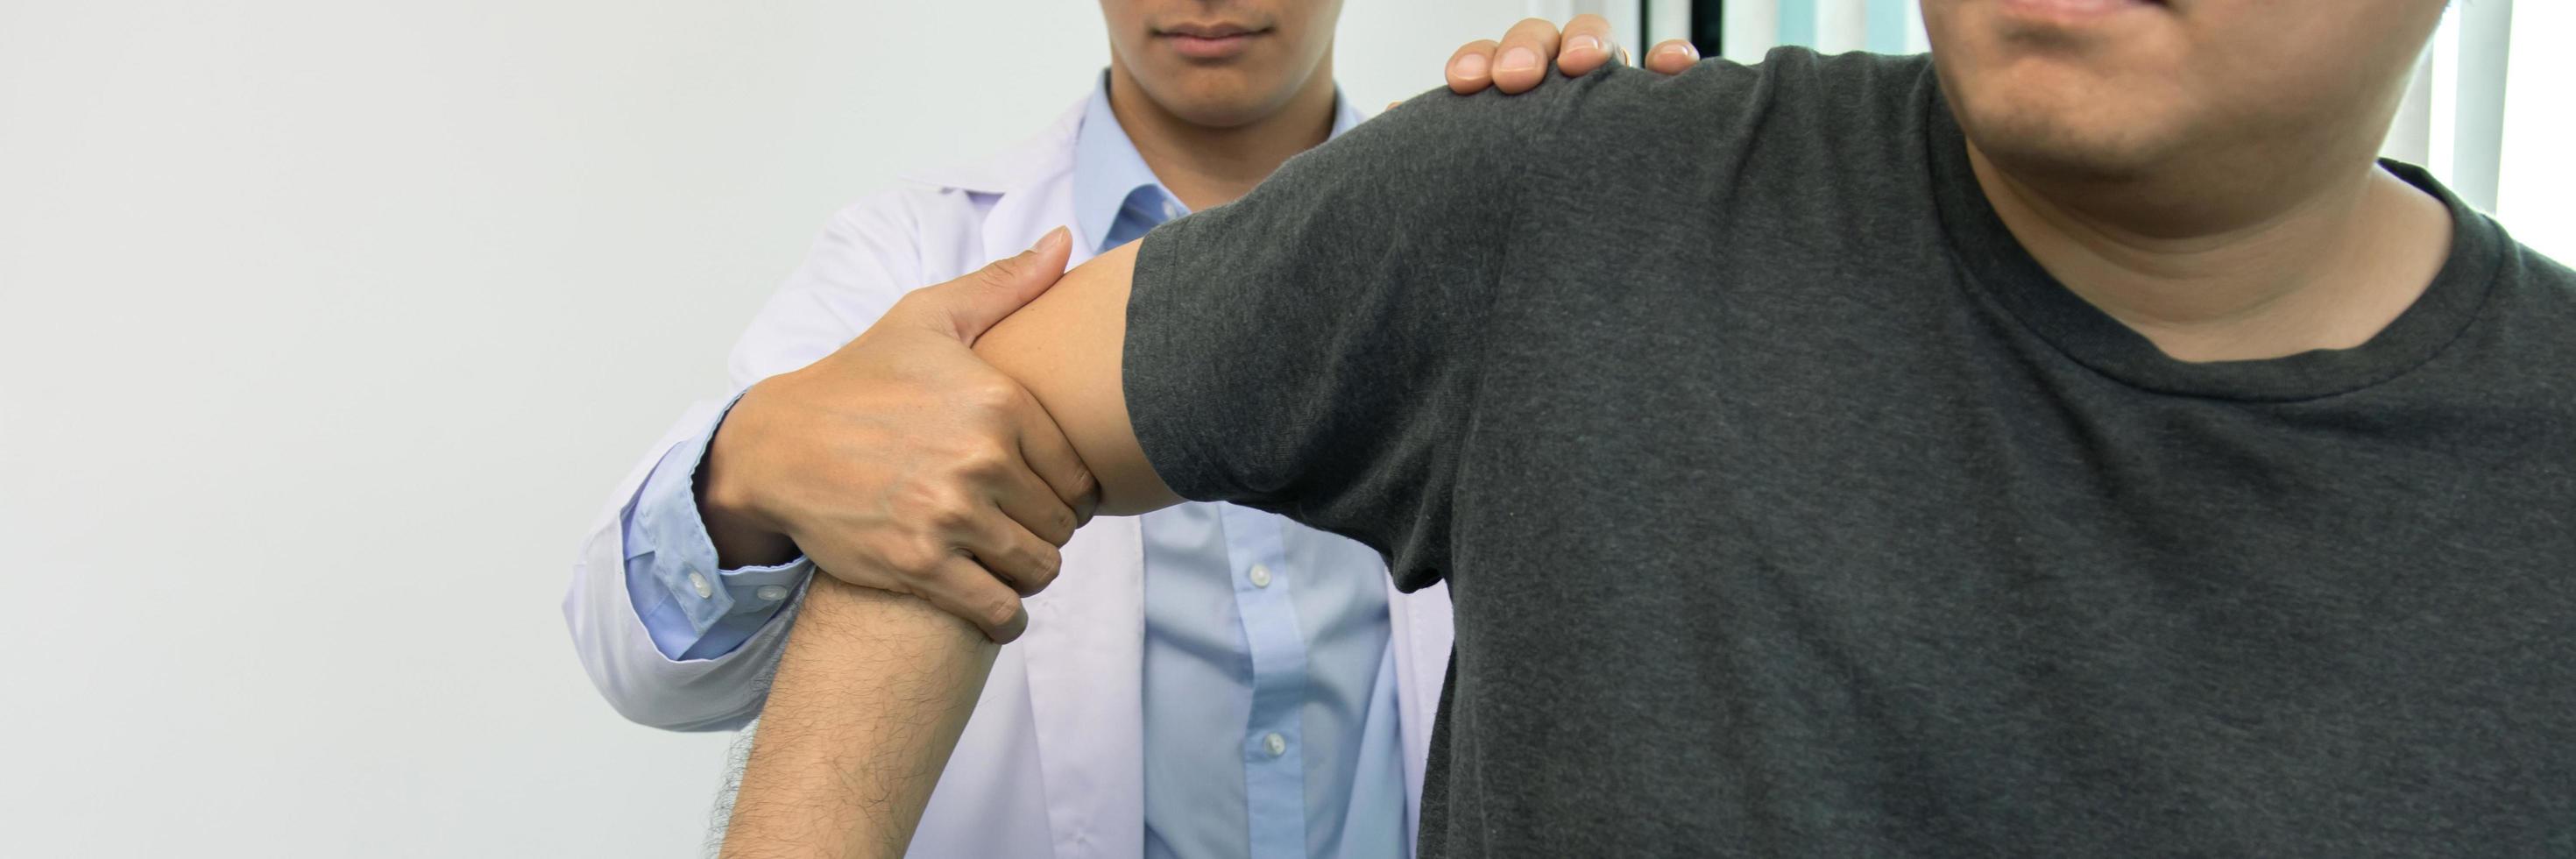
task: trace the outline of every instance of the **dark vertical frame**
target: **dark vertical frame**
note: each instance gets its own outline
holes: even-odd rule
[[[1702,57],[1717,57],[1722,55],[1723,45],[1723,0],[1689,0],[1691,7],[1689,39]]]
[[[1704,58],[1721,56],[1723,41],[1723,12],[1724,0],[1664,0],[1664,2],[1688,3],[1691,10],[1686,37]],[[1650,46],[1673,35],[1653,31],[1653,11],[1656,0],[1638,0],[1638,14],[1641,25],[1640,41],[1645,45]]]

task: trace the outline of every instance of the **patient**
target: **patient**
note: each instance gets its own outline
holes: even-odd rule
[[[1060,251],[1022,256],[1016,279],[968,278],[917,293],[814,373],[889,361],[986,360],[1026,386],[1077,447],[1110,514],[1145,511],[1187,497],[1267,509],[1376,547],[1403,588],[1450,584],[1458,637],[1422,807],[1421,855],[2540,855],[2576,846],[2576,479],[2576,274],[2520,245],[2417,168],[2373,159],[2440,0],[1925,0],[1923,17],[1940,61],[1780,50],[1752,68],[1714,60],[1672,80],[1612,69],[1515,97],[1426,95],[1291,164],[1239,203],[1180,219],[1045,286]],[[819,582],[779,676],[743,795],[742,856],[816,837],[814,809],[861,808],[899,828],[972,701],[981,636],[917,602]],[[1044,294],[971,345],[942,320]],[[832,848],[886,836],[864,822],[821,832]]]

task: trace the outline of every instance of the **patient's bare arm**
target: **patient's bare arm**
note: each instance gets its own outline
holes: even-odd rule
[[[900,857],[979,693],[997,647],[977,627],[916,598],[850,585],[832,576],[815,576],[775,682],[738,797],[723,855],[748,859],[797,856]],[[929,368],[979,360],[1017,384],[1071,448],[1103,514],[1130,516],[1180,501],[1148,461],[1130,423],[1122,373],[1128,302],[1139,241],[1103,254],[1050,283],[1066,253],[1060,241],[1003,266],[914,292],[828,361],[878,372],[844,374],[850,379],[923,377]],[[986,599],[950,599],[1004,640],[1017,634],[1020,615],[1008,589],[993,589],[972,541],[916,545],[914,555],[966,554],[935,558],[993,596]],[[886,485],[842,485],[841,490],[864,497],[891,491]],[[974,487],[927,487],[977,500]],[[957,511],[971,505],[931,504],[926,509]],[[991,509],[1007,514],[1012,506],[996,498]],[[1051,579],[1057,559],[1048,559],[1041,571]],[[972,587],[938,592],[971,595]]]
[[[974,626],[916,597],[849,585],[827,575],[812,581],[770,694],[723,846],[725,859],[783,859],[787,857],[900,857],[979,694],[997,648]]]
[[[768,698],[758,737],[741,781],[722,856],[740,858],[901,856],[968,717],[997,648],[978,626],[917,597],[849,584],[839,570],[813,577]],[[1125,510],[1140,510],[1171,503],[1126,427],[1117,370],[1129,252],[1117,252],[1066,277],[1075,298],[1024,309],[1033,295],[1049,290],[1059,269],[1028,262],[1048,255],[1033,251],[1018,261],[914,292],[830,360],[902,371],[938,361],[976,361],[971,332],[1015,310],[1036,314],[986,354],[1001,369],[1045,376],[1056,407],[1078,418],[1086,436],[1081,455],[1116,464],[1108,487]],[[947,543],[916,547],[926,553],[971,551]],[[980,618],[999,619],[1016,606],[998,603]],[[950,559],[982,574],[969,554]],[[1046,262],[1061,266],[1061,241]]]

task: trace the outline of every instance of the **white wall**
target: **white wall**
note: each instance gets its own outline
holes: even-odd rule
[[[2496,216],[2517,239],[2565,264],[2576,265],[2576,158],[2569,158],[2568,142],[2576,139],[2576,115],[2569,112],[2569,82],[2576,82],[2576,4],[2561,0],[2542,0],[2514,4]]]
[[[1083,2],[647,2],[483,0],[390,4],[279,0],[0,0],[0,576],[8,683],[0,695],[0,856],[694,856],[725,740],[628,726],[596,699],[573,659],[557,608],[574,543],[619,475],[686,402],[720,387],[724,348],[832,208],[879,187],[901,168],[992,150],[1033,130],[1083,93],[1106,55],[1095,5]],[[1346,93],[1368,109],[1435,84],[1449,49],[1519,18],[1521,0],[1348,0],[1340,52]]]

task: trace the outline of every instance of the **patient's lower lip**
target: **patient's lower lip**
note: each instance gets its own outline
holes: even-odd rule
[[[2159,0],[2002,0],[2001,4],[2004,9],[2017,15],[2070,24],[2163,5]]]

